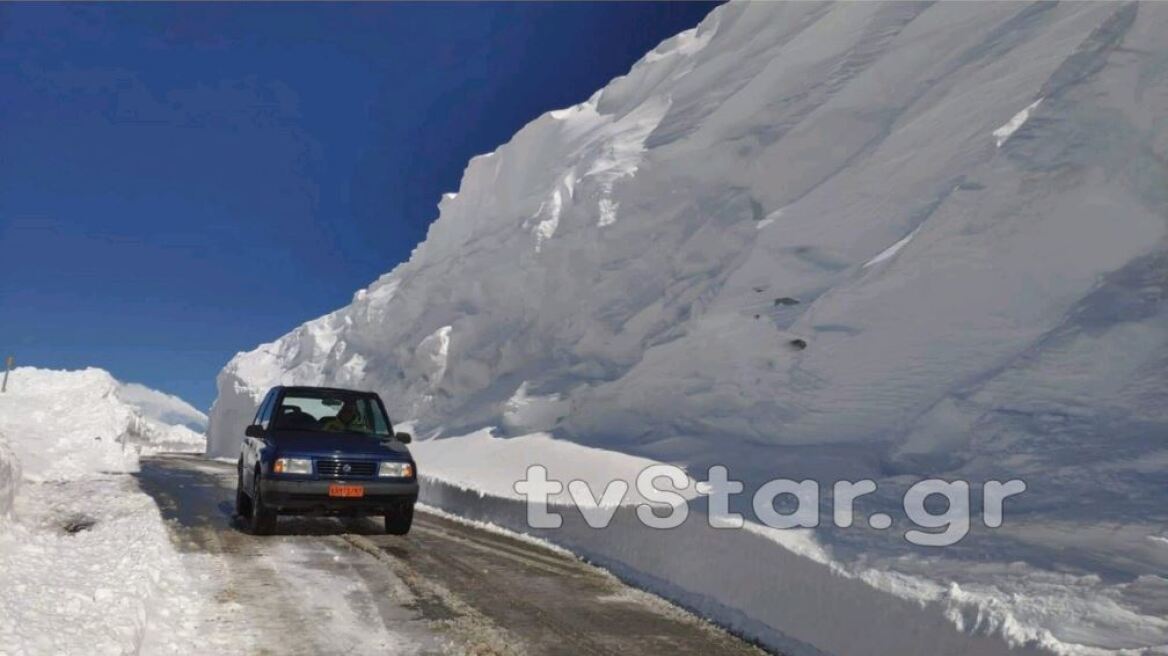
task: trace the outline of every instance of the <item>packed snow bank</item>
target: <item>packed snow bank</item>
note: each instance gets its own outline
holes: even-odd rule
[[[877,549],[859,560],[844,560],[810,530],[776,530],[749,520],[741,531],[711,527],[702,502],[691,503],[684,523],[668,530],[652,530],[636,517],[636,506],[646,501],[630,485],[630,495],[603,517],[609,524],[598,530],[595,510],[572,508],[567,493],[550,495],[548,509],[562,517],[562,525],[554,529],[531,528],[524,497],[508,486],[525,478],[528,464],[546,464],[548,480],[585,480],[596,499],[614,481],[635,482],[638,473],[661,463],[614,452],[570,446],[542,434],[506,439],[485,430],[468,435],[423,442],[413,447],[422,478],[421,502],[446,512],[527,535],[570,550],[640,586],[667,597],[735,631],[791,655],[816,654],[1027,654],[1031,653],[1100,654],[1109,651],[1066,642],[1069,634],[1086,642],[1126,637],[1130,647],[1157,644],[1168,628],[1168,619],[1156,610],[1168,597],[1168,581],[1151,574],[1121,586],[1108,585],[1096,575],[1046,571],[1022,562],[970,562],[905,552],[885,559]],[[1143,607],[1129,605],[1141,596]],[[692,486],[684,495],[693,501]]]
[[[483,495],[514,499],[522,498],[515,488],[515,482],[527,479],[529,467],[542,466],[548,479],[564,482],[564,490],[549,496],[549,504],[566,505],[573,503],[567,482],[582,481],[593,491],[592,500],[602,501],[604,491],[612,481],[634,482],[642,471],[658,463],[652,460],[584,446],[555,438],[544,432],[508,438],[495,437],[493,429],[487,428],[471,434],[454,438],[417,442],[411,449],[417,460],[433,464],[438,470],[420,472],[428,478],[440,478],[443,483]],[[647,501],[631,484],[615,505],[633,505]],[[683,498],[692,499],[698,495],[691,478],[686,487],[676,490]]]
[[[11,446],[23,467],[25,477],[34,480],[71,480],[93,473],[134,471],[139,453],[162,450],[197,451],[203,448],[206,438],[187,427],[168,424],[144,414],[135,402],[124,400],[125,386],[101,369],[63,372],[23,367],[11,371],[7,393],[0,395],[0,431],[7,435]],[[130,397],[142,397],[141,393],[131,391]]]
[[[25,654],[76,654],[195,653],[200,642],[188,620],[202,602],[192,595],[193,582],[188,580],[152,499],[138,491],[135,482],[126,477],[95,476],[68,483],[27,484],[16,508],[20,520],[2,524],[0,532],[0,653]],[[144,652],[141,648],[148,635],[155,649]]]
[[[746,530],[711,529],[704,514],[692,512],[681,526],[667,530],[648,529],[638,519],[632,506],[616,508],[607,529],[592,528],[580,512],[556,507],[564,521],[557,529],[532,529],[527,525],[525,503],[512,495],[494,496],[446,482],[443,465],[423,455],[429,474],[424,474],[421,502],[471,520],[494,525],[538,538],[569,550],[643,588],[663,596],[738,633],[791,656],[830,654],[896,654],[900,656],[933,656],[943,654],[1022,656],[1040,652],[1032,647],[1011,648],[991,635],[963,633],[948,617],[949,613],[978,613],[976,604],[936,590],[929,599],[912,590],[910,594],[895,594],[839,569],[804,532],[777,531],[751,523]]]
[[[234,359],[220,372],[208,446],[212,456],[233,456],[258,399],[274,383],[329,384],[378,390],[397,417],[440,439],[498,425],[509,435],[543,432],[586,446],[685,466],[691,473],[722,463],[751,489],[774,477],[878,481],[872,509],[895,512],[899,494],[918,477],[1028,482],[1000,530],[976,533],[940,553],[911,552],[898,531],[818,531],[815,535],[850,572],[884,571],[864,581],[896,580],[926,603],[937,590],[970,604],[947,618],[965,634],[1071,653],[1164,648],[1168,550],[1163,549],[1168,421],[1168,196],[1165,192],[1168,5],[1064,3],[731,3],[717,9],[695,30],[668,41],[582,104],[541,116],[496,151],[470,161],[457,194],[441,199],[438,218],[409,260],[355,295],[352,303]],[[799,591],[780,586],[742,603],[740,612],[764,624]]]
[[[146,415],[122,394],[127,388],[103,370],[59,371],[19,368],[10,374],[7,392],[0,394],[0,582],[0,652],[19,654],[94,653],[140,653],[148,636],[154,652],[189,653],[198,641],[185,617],[198,605],[154,502],[125,473],[136,471],[139,453],[162,449],[202,450],[204,437],[185,426],[173,426]],[[129,396],[134,400],[167,398],[151,390],[131,389]]]

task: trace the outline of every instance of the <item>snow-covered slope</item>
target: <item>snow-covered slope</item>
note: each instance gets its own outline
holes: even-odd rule
[[[200,433],[206,432],[208,416],[179,397],[161,392],[136,383],[123,383],[117,390],[118,398],[139,410],[142,415],[157,422],[173,425],[181,425]]]
[[[495,425],[513,435],[549,431],[558,438],[699,470],[718,462],[751,487],[771,477],[881,480],[881,504],[890,507],[914,476],[1028,481],[1030,490],[1012,502],[1006,528],[972,536],[949,551],[908,559],[900,535],[857,530],[818,534],[845,569],[892,590],[958,601],[949,619],[962,629],[1072,652],[1168,644],[1167,548],[1162,538],[1168,453],[1168,69],[1168,5],[1157,3],[732,3],[716,10],[697,28],[666,41],[585,103],[539,117],[494,153],[474,158],[411,259],[354,296],[353,303],[231,361],[220,375],[209,427],[209,453],[232,456],[260,395],[273,383],[325,383],[375,389],[424,436],[452,436]]]

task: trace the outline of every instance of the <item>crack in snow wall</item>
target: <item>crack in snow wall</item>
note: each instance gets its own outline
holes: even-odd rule
[[[13,505],[19,486],[21,473],[19,462],[9,445],[4,434],[0,431],[0,519],[11,513]]]

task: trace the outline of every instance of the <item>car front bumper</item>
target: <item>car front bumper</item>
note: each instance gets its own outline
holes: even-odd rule
[[[419,487],[417,480],[401,481],[387,481],[364,479],[342,480],[296,479],[261,479],[261,493],[265,504],[283,514],[316,514],[339,515],[383,514],[396,511],[405,503],[413,504],[417,499]],[[361,497],[329,497],[330,485],[361,485],[365,494]]]

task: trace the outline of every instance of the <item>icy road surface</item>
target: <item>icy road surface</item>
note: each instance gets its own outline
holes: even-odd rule
[[[158,504],[191,575],[214,601],[208,617],[199,618],[206,646],[233,653],[321,654],[326,653],[619,654],[756,654],[760,651],[651,595],[629,588],[608,574],[567,555],[531,543],[425,513],[418,513],[409,537],[384,536],[375,521],[316,518],[281,518],[276,536],[258,538],[246,534],[232,517],[235,477],[233,465],[192,456],[166,455],[142,459],[138,483]]]

